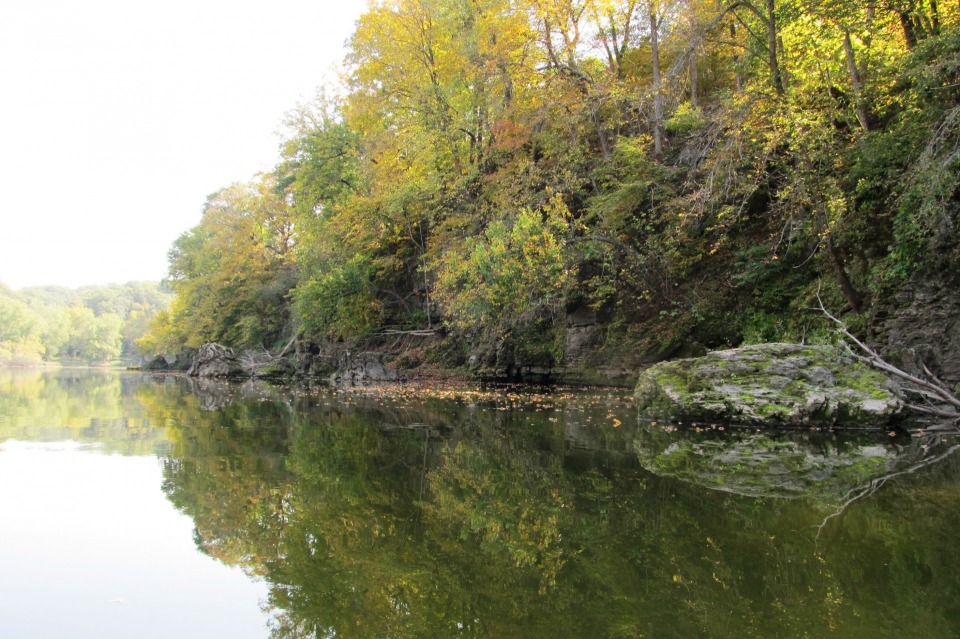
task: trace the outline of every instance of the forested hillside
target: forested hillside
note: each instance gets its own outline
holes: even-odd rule
[[[15,292],[0,283],[0,364],[27,364],[49,361],[81,363],[101,363],[119,360],[138,361],[141,355],[135,343],[146,333],[150,320],[171,302],[172,294],[157,282],[131,282],[123,285],[90,286],[77,289],[51,286],[26,288]]]
[[[340,88],[291,114],[276,171],[225,188],[208,199],[200,223],[178,239],[171,252],[170,278],[177,298],[140,345],[151,353],[176,352],[213,340],[233,346],[280,347],[297,334],[308,341],[355,340],[387,331],[439,331],[448,336],[443,357],[463,363],[470,348],[510,348],[528,361],[554,365],[582,350],[598,358],[633,354],[640,362],[742,342],[812,339],[825,327],[813,307],[817,293],[861,332],[887,293],[913,279],[956,272],[960,105],[960,5],[932,0],[480,0],[385,0],[371,3],[350,41]],[[592,327],[585,345],[569,336],[573,324]]]

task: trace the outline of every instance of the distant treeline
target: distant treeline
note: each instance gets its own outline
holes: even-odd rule
[[[665,357],[687,345],[712,347],[754,341],[800,340],[823,328],[819,314],[808,312],[818,294],[860,328],[876,301],[911,278],[948,273],[960,262],[957,235],[960,183],[960,11],[957,4],[920,0],[767,0],[760,2],[697,0],[386,0],[371,3],[351,38],[341,88],[292,114],[276,170],[210,196],[199,224],[178,238],[171,252],[170,283],[177,297],[140,345],[150,352],[176,352],[213,340],[232,346],[282,347],[294,333],[312,340],[350,340],[388,331],[446,328],[451,334],[511,343],[518,351],[555,360],[563,357],[571,314],[602,324],[605,348]]]
[[[159,311],[168,307],[173,296],[169,290],[157,282],[131,282],[126,284],[82,287],[78,289],[50,286],[25,288],[16,292],[0,283],[0,364],[26,364],[47,361],[101,363],[122,360],[136,361],[141,357],[135,342],[146,332],[150,321]]]

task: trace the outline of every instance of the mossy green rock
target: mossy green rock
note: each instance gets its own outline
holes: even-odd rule
[[[884,427],[899,419],[904,404],[897,395],[894,381],[835,347],[773,343],[712,352],[702,357],[659,363],[642,372],[634,392],[643,416],[705,422],[725,422],[758,425],[807,425],[865,427]]]

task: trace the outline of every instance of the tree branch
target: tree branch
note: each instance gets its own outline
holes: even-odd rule
[[[960,401],[942,380],[933,375],[926,366],[922,364],[927,379],[913,375],[887,362],[874,350],[851,333],[844,322],[829,312],[825,307],[818,291],[817,298],[820,311],[838,327],[838,331],[849,341],[856,345],[863,354],[851,353],[857,359],[910,385],[899,390],[899,394],[909,409],[923,414],[960,421]],[[909,401],[907,395],[910,393],[920,395],[927,404],[922,405]]]

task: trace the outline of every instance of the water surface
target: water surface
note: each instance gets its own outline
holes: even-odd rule
[[[221,636],[332,637],[954,637],[960,635],[960,467],[950,441],[852,433],[798,432],[772,435],[703,425],[686,429],[639,422],[628,399],[615,392],[520,391],[516,389],[278,389],[256,384],[200,383],[180,377],[66,370],[58,371],[0,371],[0,610],[5,637]]]

